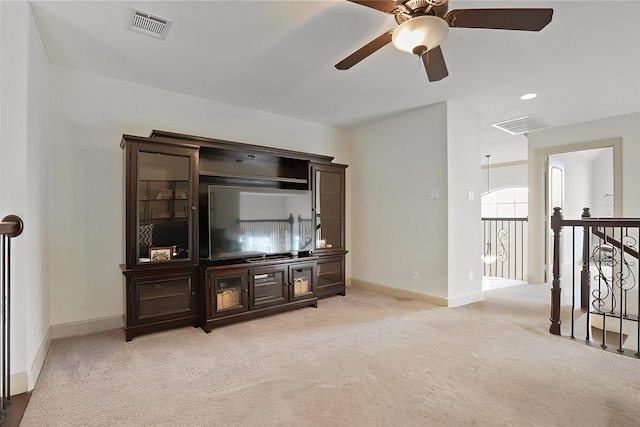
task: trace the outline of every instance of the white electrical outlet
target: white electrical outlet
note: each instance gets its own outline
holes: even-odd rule
[[[473,190],[469,190],[467,195],[467,199],[470,201],[473,201],[475,196],[474,197],[474,192]]]
[[[32,342],[34,339],[35,341],[35,328],[33,320],[31,320],[30,323],[30,332]]]
[[[411,274],[411,278],[415,280],[419,279],[418,278],[418,270],[416,269],[412,269]]]
[[[428,192],[428,200],[438,200],[439,196],[438,191],[438,189],[429,189]]]
[[[469,280],[473,280],[473,271],[474,270],[470,269],[468,271],[468,278]]]

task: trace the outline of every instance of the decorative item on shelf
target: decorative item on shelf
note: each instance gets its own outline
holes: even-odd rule
[[[295,295],[299,295],[304,294],[309,292],[309,284],[308,280],[300,278],[294,280],[294,293]]]
[[[139,247],[151,247],[153,244],[152,240],[153,238],[154,224],[143,224],[145,225],[140,225],[139,230]]]
[[[327,244],[326,239],[319,239],[316,243],[316,248],[320,249],[322,248],[326,248],[327,246]]]
[[[226,289],[221,291],[217,293],[217,309],[219,310],[237,306],[239,305],[239,291],[236,287],[232,289]]]
[[[173,197],[173,190],[169,189],[163,189],[161,190],[160,190],[156,197],[157,200],[161,200],[172,199]]]
[[[158,214],[157,218],[162,219],[166,219],[171,217],[171,215],[169,211],[160,211],[162,212],[158,212]]]
[[[175,199],[180,200],[186,200],[187,198],[187,196],[185,192],[180,190],[176,190],[175,193]]]
[[[162,261],[166,261],[171,260],[172,256],[172,252],[173,248],[171,247],[153,247],[149,249],[150,257],[150,261],[153,262]]]

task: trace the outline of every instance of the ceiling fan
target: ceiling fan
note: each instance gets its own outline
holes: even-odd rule
[[[540,31],[551,21],[554,9],[532,8],[468,9],[448,10],[448,0],[347,0],[355,3],[394,15],[398,27],[379,36],[335,65],[338,70],[348,69],[391,42],[400,50],[415,54],[422,58],[429,81],[438,81],[449,75],[440,45],[447,36],[450,28],[476,28],[533,31]]]

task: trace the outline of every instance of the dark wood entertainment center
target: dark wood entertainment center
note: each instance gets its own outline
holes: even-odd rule
[[[155,130],[147,137],[124,135],[121,142],[125,159],[125,264],[121,265],[125,279],[125,311],[124,328],[126,341],[143,334],[176,327],[192,325],[209,332],[214,327],[306,306],[317,306],[318,298],[345,293],[345,165],[333,163],[334,157]],[[238,186],[258,192],[295,192],[310,195],[310,218],[291,214],[287,218],[236,220],[238,231],[232,234],[228,228],[215,228],[209,223],[214,211],[229,216],[228,206],[212,197],[213,189],[224,190]],[[264,253],[250,253],[238,243],[248,239],[247,228],[258,237],[263,228],[271,226],[269,237],[283,244],[296,244],[296,250],[277,252],[280,245]],[[224,234],[223,244],[213,247],[212,241]],[[261,209],[253,209],[254,217]]]

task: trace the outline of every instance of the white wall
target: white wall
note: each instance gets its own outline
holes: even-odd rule
[[[549,157],[560,160],[564,165],[564,199],[563,214],[565,218],[577,219],[581,217],[584,207],[590,207],[592,203],[591,177],[593,172],[591,159],[585,157],[578,154],[568,153],[563,154],[557,154]]]
[[[637,189],[637,184],[640,180],[640,169],[637,164],[640,157],[640,112],[608,118],[588,122],[537,131],[529,133],[529,226],[530,248],[528,256],[529,274],[528,283],[544,283],[544,235],[546,231],[545,225],[543,164],[544,156],[549,153],[596,148],[621,140],[620,147],[622,152],[618,160],[614,152],[614,168],[621,168],[621,191],[616,187],[616,192],[621,194],[615,200],[622,205],[620,212],[615,216],[640,217],[640,194]]]
[[[523,187],[528,187],[528,169],[526,161],[515,164],[506,163],[496,164],[490,163],[489,180],[487,180],[487,176],[486,157],[481,165],[483,165],[480,178],[480,186],[482,194],[487,192],[487,185],[492,190],[498,189],[504,187],[510,187],[514,186]]]
[[[224,104],[56,66],[51,66],[52,97],[51,104],[53,129],[52,178],[49,188],[51,196],[51,325],[57,325],[123,315],[123,282],[119,264],[123,262],[123,155],[119,145],[122,133],[147,136],[152,129],[158,129],[334,156],[337,162],[350,164],[350,157],[348,133],[325,126]],[[348,202],[347,213],[349,219],[350,207]]]
[[[1,158],[0,179],[1,193],[0,218],[8,214],[16,214],[26,222],[28,213],[27,198],[28,163],[27,152],[27,134],[28,124],[27,116],[28,68],[28,16],[23,2],[0,2],[0,46],[2,54],[1,109],[1,123],[0,134]],[[27,371],[27,351],[25,337],[29,335],[25,320],[16,316],[26,311],[27,289],[27,265],[28,245],[25,231],[19,239],[12,240],[12,328],[13,332],[12,347],[12,368],[14,372]]]
[[[448,190],[448,306],[454,306],[482,299],[481,292],[481,256],[483,252],[482,231],[480,203],[481,199],[480,167],[478,160],[480,153],[480,134],[479,115],[453,102],[447,102],[447,166]]]
[[[582,216],[584,206],[585,207],[591,206],[591,177],[593,172],[591,159],[577,153],[563,153],[549,156],[563,166],[563,214],[565,218],[578,219]],[[582,267],[582,252],[578,249],[574,251],[574,247],[570,242],[575,242],[575,248],[582,248],[583,236],[580,229],[573,230],[569,229],[562,235],[565,240],[565,244],[561,245],[561,258],[562,262],[561,273],[563,276],[568,275],[573,267]],[[568,292],[563,295],[570,303],[570,295]]]
[[[592,169],[594,172],[591,177],[591,186],[592,190],[590,207],[592,217],[613,217],[612,206],[613,199],[606,196],[614,193],[613,178],[613,153],[611,149],[601,151],[603,152],[595,158],[592,163]]]
[[[0,2],[0,125],[0,218],[10,213],[20,216],[24,222],[24,233],[12,241],[11,349],[12,393],[20,393],[32,388],[44,357],[48,336],[49,317],[48,300],[48,208],[49,204],[47,186],[49,178],[49,91],[48,60],[27,1],[9,2]]]
[[[352,233],[353,238],[352,271],[353,281],[375,289],[397,290],[410,292],[415,296],[429,296],[433,302],[446,305],[456,305],[481,299],[480,262],[481,249],[480,202],[480,166],[477,159],[480,153],[478,117],[473,113],[453,103],[439,103],[356,129],[353,137],[352,206],[353,210]],[[429,200],[430,191],[437,190],[438,198]],[[468,200],[468,191],[473,191],[475,200]],[[412,270],[417,270],[417,278],[412,277]],[[448,265],[451,259],[456,259],[455,264]]]
[[[525,134],[511,135],[505,132],[494,130],[500,135],[499,139],[486,140],[481,142],[481,156],[477,159],[482,165],[486,165],[486,155],[491,155],[491,164],[500,164],[510,162],[527,161],[528,157],[527,139]]]
[[[447,218],[448,193],[447,180],[447,107],[444,102],[413,111],[354,130],[351,173],[352,185],[352,279],[446,299],[448,295],[447,260],[448,247]],[[428,200],[428,189],[438,190],[439,200]],[[418,270],[418,279],[412,279],[412,269]]]

